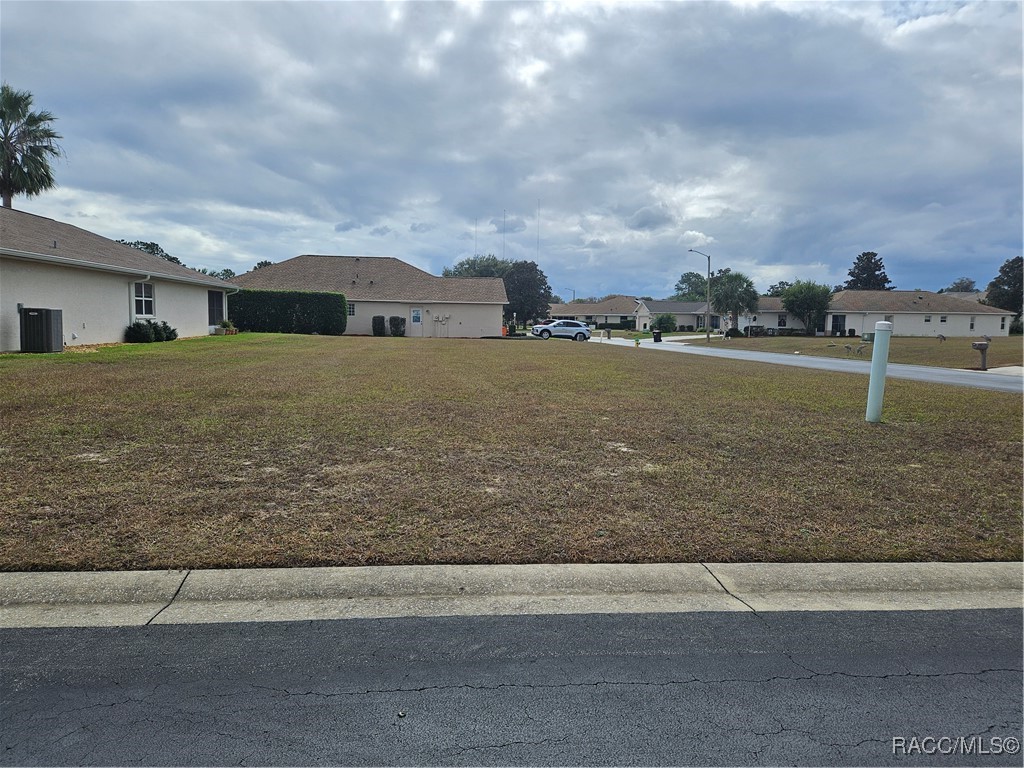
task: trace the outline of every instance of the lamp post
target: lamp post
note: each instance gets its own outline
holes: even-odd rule
[[[574,302],[576,298],[576,290],[574,289],[564,289],[566,290],[570,290],[572,291],[573,297],[572,301]]]
[[[711,268],[711,256],[695,249],[689,249],[689,252],[696,253],[706,257],[708,264],[707,271],[706,294],[705,326],[706,334],[706,343],[710,345],[710,290]]]

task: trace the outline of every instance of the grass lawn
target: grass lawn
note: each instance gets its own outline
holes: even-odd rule
[[[981,338],[949,338],[944,343],[935,338],[894,336],[890,340],[889,362],[895,363],[965,369],[980,369],[980,353],[971,347],[971,343]],[[859,357],[855,351],[861,343],[860,339],[798,336],[792,337],[768,337],[727,339],[711,335],[711,345],[739,349],[791,354],[796,351],[806,355],[870,360],[872,345],[866,345]],[[1024,339],[1020,335],[992,339],[987,355],[988,368],[1024,365]],[[702,339],[689,341],[692,345],[707,343]],[[852,354],[843,347],[849,343],[854,349]]]
[[[1021,399],[1013,395],[890,379],[882,425],[864,423],[866,377],[585,344],[243,334],[55,355],[0,355],[0,570],[100,569],[438,563],[1017,560],[1022,554]]]

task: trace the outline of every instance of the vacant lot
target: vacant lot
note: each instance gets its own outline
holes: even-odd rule
[[[867,378],[577,343],[305,337],[247,334],[56,355],[0,356],[0,569],[84,569],[509,562],[991,560],[1021,558],[1021,402],[1018,396],[889,380],[883,425],[863,422]]]
[[[890,339],[889,362],[905,364],[967,369],[980,369],[980,353],[971,347],[972,341],[979,341],[981,337],[969,338],[950,338],[942,343],[936,338],[896,337]],[[780,353],[791,353],[798,351],[805,355],[871,360],[872,344],[864,345],[859,356],[855,351],[862,343],[859,338],[793,337],[770,337],[726,339],[720,336],[712,336],[712,346]],[[1021,336],[993,337],[987,355],[987,367],[1016,366],[1024,365],[1024,347]],[[704,344],[704,340],[687,340],[693,344]],[[844,348],[848,344],[853,348],[849,351]]]

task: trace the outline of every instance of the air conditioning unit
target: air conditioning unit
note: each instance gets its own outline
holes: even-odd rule
[[[20,328],[21,332],[21,352],[49,353],[63,351],[62,310],[58,309],[34,308],[21,308]]]

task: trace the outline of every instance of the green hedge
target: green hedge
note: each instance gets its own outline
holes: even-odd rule
[[[342,293],[265,290],[242,290],[229,298],[230,316],[236,327],[242,331],[335,335],[343,335],[347,326],[348,309],[346,297]]]

